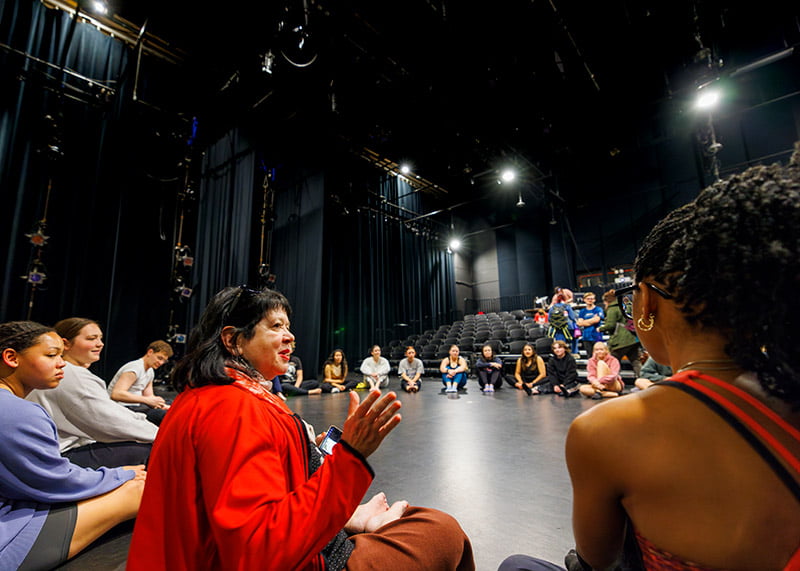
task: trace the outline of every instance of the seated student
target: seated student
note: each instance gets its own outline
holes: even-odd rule
[[[358,385],[359,381],[347,381],[348,369],[348,364],[344,352],[340,349],[335,349],[325,362],[323,368],[323,382],[321,386],[324,393],[337,393],[341,391],[348,391],[352,390]]]
[[[293,354],[290,356],[287,372],[272,380],[274,384],[277,380],[282,390],[278,391],[281,395],[291,396],[314,395],[319,394],[323,392],[318,381],[311,379],[304,379],[303,367],[300,358]],[[294,350],[294,343],[291,348]]]
[[[172,347],[165,341],[159,340],[151,343],[147,348],[145,355],[141,358],[127,363],[119,369],[108,386],[108,391],[112,400],[119,402],[131,410],[144,413],[149,421],[159,426],[169,406],[163,398],[154,394],[153,385],[155,370],[165,363],[173,354]]]
[[[579,385],[577,369],[577,364],[567,345],[564,341],[554,341],[551,347],[553,354],[549,359],[546,367],[548,384],[552,387],[553,391],[560,396],[569,397],[579,393]]]
[[[402,389],[407,392],[414,393],[419,391],[421,387],[421,377],[424,371],[424,365],[421,360],[416,358],[416,351],[413,346],[408,346],[406,350],[406,358],[401,360],[398,365],[398,373],[400,377]]]
[[[448,356],[443,359],[440,365],[440,371],[442,374],[442,381],[445,387],[445,392],[455,392],[466,389],[468,364],[465,358],[460,356],[460,351],[458,345],[451,345]]]
[[[361,365],[360,370],[364,375],[364,382],[368,383],[370,390],[383,387],[387,387],[389,383],[389,373],[391,368],[387,359],[381,356],[381,347],[378,345],[373,345],[370,350],[370,357],[365,358]]]
[[[405,500],[389,504],[383,492],[359,506],[375,475],[367,460],[401,420],[396,394],[371,391],[361,403],[358,394],[352,391],[340,439],[327,456],[317,447],[324,435],[315,435],[302,419],[260,385],[259,379],[270,379],[284,372],[291,341],[288,300],[278,292],[246,290],[230,287],[214,296],[190,337],[186,356],[176,367],[172,379],[179,393],[154,447],[147,484],[131,542],[127,564],[128,571],[223,569],[278,571],[391,569],[471,571],[475,569],[470,542],[456,520],[437,510],[409,506]]]
[[[533,344],[527,343],[523,346],[521,354],[516,363],[513,383],[507,378],[507,382],[519,390],[524,390],[529,396],[546,392],[552,392],[543,386],[541,387],[537,386],[546,380],[546,369],[543,359],[537,354]]]
[[[503,363],[501,359],[495,355],[492,345],[487,344],[482,347],[481,354],[475,364],[478,377],[478,381],[482,391],[486,393],[490,393],[500,389],[502,385],[503,375]]]
[[[596,342],[593,349],[593,356],[587,361],[587,377],[588,383],[580,386],[580,393],[584,396],[596,399],[618,397],[624,388],[624,384],[619,374],[620,368],[620,363],[614,356],[609,353],[607,345],[602,342]]]
[[[134,412],[111,400],[104,381],[89,371],[89,366],[99,359],[103,346],[101,329],[95,321],[83,318],[69,318],[57,322],[54,327],[63,340],[65,366],[63,379],[57,387],[47,391],[34,390],[25,398],[42,406],[52,418],[57,426],[61,454],[75,464],[90,468],[145,464],[159,427],[147,420],[144,414]]]
[[[672,376],[672,369],[668,366],[662,365],[658,363],[651,357],[648,356],[646,361],[642,367],[640,374],[641,376],[635,380],[634,384],[640,391],[650,387],[654,383],[665,379]]]
[[[74,465],[60,455],[55,423],[41,407],[23,398],[33,390],[45,392],[57,386],[63,377],[63,340],[52,328],[30,321],[0,323],[0,431],[3,441],[0,447],[0,570],[52,569],[74,556],[115,525],[136,516],[141,500],[145,478],[144,465],[93,470]]]

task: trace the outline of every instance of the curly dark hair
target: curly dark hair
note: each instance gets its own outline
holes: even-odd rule
[[[655,226],[639,251],[633,268],[638,279],[649,277],[663,283],[672,294],[688,322],[723,333],[729,340],[725,347],[726,354],[744,369],[756,373],[763,388],[769,393],[795,406],[800,406],[800,367],[791,317],[800,279],[800,143],[796,143],[794,152],[788,165],[757,166],[709,186],[692,202],[672,212]]]
[[[190,387],[198,387],[211,384],[225,385],[234,382],[225,372],[226,366],[238,369],[257,379],[260,375],[243,357],[233,356],[225,346],[221,337],[222,330],[230,325],[236,329],[234,340],[240,335],[245,339],[252,339],[255,333],[255,327],[270,311],[282,309],[290,317],[291,308],[287,299],[279,292],[267,289],[261,290],[253,290],[243,286],[225,288],[215,295],[205,309],[197,325],[190,334],[187,346],[187,353],[177,364],[172,374],[172,383],[178,392]]]

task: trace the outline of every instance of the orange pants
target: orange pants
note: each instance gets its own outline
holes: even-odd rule
[[[386,570],[395,569],[407,571],[475,571],[471,544],[468,537],[455,519],[444,512],[427,508],[409,507],[401,518],[385,525],[374,532],[354,535],[349,539],[355,543],[355,549],[349,556],[346,571]]]

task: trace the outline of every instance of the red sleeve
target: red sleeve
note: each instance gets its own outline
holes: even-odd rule
[[[239,569],[300,569],[305,567],[343,527],[369,487],[373,476],[365,462],[345,446],[338,446],[311,479],[306,481],[307,461],[306,437],[298,419],[285,413],[271,410],[272,405],[246,395],[243,399],[226,399],[215,406],[213,421],[204,423],[193,434],[197,455],[203,502],[223,566],[233,563]]]

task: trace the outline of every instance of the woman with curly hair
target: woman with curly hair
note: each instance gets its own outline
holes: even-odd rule
[[[793,311],[800,278],[800,144],[787,166],[758,166],[709,186],[691,203],[672,212],[651,231],[635,259],[635,284],[615,292],[622,299],[631,294],[632,304],[620,303],[622,312],[635,321],[638,338],[655,361],[670,365],[675,375],[646,389],[588,410],[574,421],[567,436],[566,453],[573,489],[573,525],[577,554],[593,569],[607,568],[622,554],[638,559],[645,569],[800,569],[800,362]],[[501,569],[542,569],[529,558],[517,555],[502,564]]]

